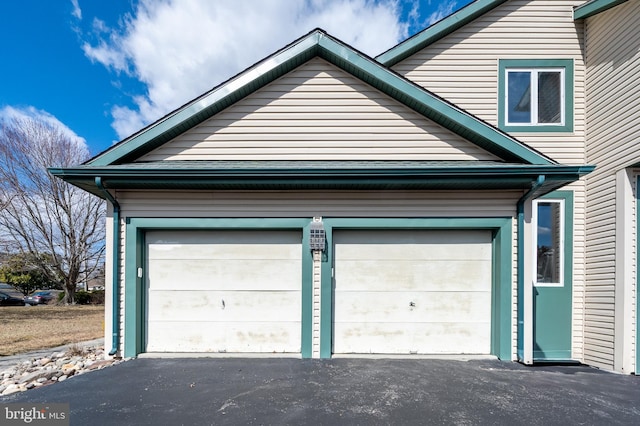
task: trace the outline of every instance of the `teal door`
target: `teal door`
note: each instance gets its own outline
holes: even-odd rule
[[[573,191],[556,191],[533,202],[535,252],[535,273],[533,293],[533,361],[564,361],[571,360],[572,298],[573,234]]]

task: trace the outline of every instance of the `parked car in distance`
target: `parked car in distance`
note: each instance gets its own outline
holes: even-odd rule
[[[21,298],[2,292],[0,292],[0,306],[23,306],[25,305],[25,301]]]
[[[58,292],[54,291],[50,291],[46,290],[47,291],[37,291],[26,297],[25,296],[24,303],[31,305],[35,305],[46,304],[53,300],[57,299]]]

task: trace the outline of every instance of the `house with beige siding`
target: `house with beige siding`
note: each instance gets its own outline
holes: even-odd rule
[[[373,59],[319,29],[313,31],[78,167],[50,170],[53,174],[108,201],[106,338],[112,355],[130,357],[145,353],[273,354],[306,358],[328,358],[347,355],[483,355],[526,363],[577,362],[630,373],[636,371],[636,208],[638,119],[638,51],[633,23],[640,15],[638,1],[478,0]]]

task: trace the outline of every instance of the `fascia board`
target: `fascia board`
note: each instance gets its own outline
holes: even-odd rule
[[[376,57],[376,60],[385,66],[390,67],[405,59],[425,47],[441,39],[499,5],[507,0],[476,0],[465,7],[432,25],[427,28]]]
[[[592,0],[587,2],[582,5],[575,8],[573,16],[574,20],[583,19],[590,17],[607,10],[620,4],[624,3],[629,0]]]
[[[534,176],[542,175],[549,176],[566,176],[571,175],[582,176],[593,171],[596,166],[536,165],[508,165],[503,166],[443,167],[389,168],[300,168],[290,169],[256,168],[248,169],[244,168],[230,169],[193,168],[187,169],[146,168],[142,169],[132,168],[90,167],[68,168],[52,168],[48,170],[54,176],[67,180],[92,179],[97,176],[101,177],[105,180],[112,178],[121,179],[154,178],[159,179],[202,178],[243,177],[247,178],[268,176],[275,177],[304,177],[321,178],[325,176],[337,176],[354,178],[380,176],[392,177],[415,176],[419,177],[444,176],[476,177],[490,175],[509,177]]]

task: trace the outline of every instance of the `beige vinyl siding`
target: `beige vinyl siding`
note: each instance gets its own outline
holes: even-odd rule
[[[588,109],[587,152],[587,162],[598,166],[587,178],[587,192],[588,196],[586,232],[587,236],[587,270],[588,284],[585,296],[586,320],[585,333],[585,362],[603,368],[614,369],[614,328],[616,284],[616,172],[640,162],[640,120],[640,87],[637,80],[640,70],[640,33],[637,29],[637,23],[640,18],[640,2],[629,1],[586,20],[587,104]],[[628,333],[635,333],[635,310],[632,324],[628,324]],[[624,284],[621,276],[617,285]],[[632,284],[636,295],[634,279]]]
[[[574,117],[574,133],[513,133],[517,138],[564,164],[584,164],[584,64],[582,56],[583,27],[581,21],[573,21],[573,7],[582,4],[584,0],[511,0],[497,7],[456,31],[397,64],[393,67],[395,71],[494,125],[498,126],[498,60],[503,59],[573,59],[575,68]]]
[[[342,70],[319,58],[315,58],[155,150],[141,157],[138,161],[185,160],[356,160],[496,160],[496,157],[466,140],[429,120]]]
[[[124,215],[132,217],[288,217],[306,217],[323,216],[346,217],[512,217],[515,213],[515,205],[522,193],[518,191],[427,192],[415,191],[369,191],[365,192],[335,191],[330,193],[319,191],[292,192],[266,191],[257,192],[229,191],[118,191],[118,198]]]
[[[339,217],[506,217],[515,218],[516,201],[524,194],[520,191],[477,191],[465,192],[405,191],[369,191],[365,192],[347,191],[324,192],[320,191],[292,192],[266,191],[259,192],[245,191],[238,192],[224,191],[118,191],[116,196],[122,208],[123,221],[128,217],[191,217],[195,218],[236,217],[301,217],[328,216]],[[516,252],[517,244],[516,228],[514,224],[512,243],[512,341],[512,359],[516,358],[517,330]],[[124,265],[124,226],[122,240],[123,261]],[[124,270],[120,280],[124,283]],[[314,310],[320,309],[319,305],[314,305]]]

